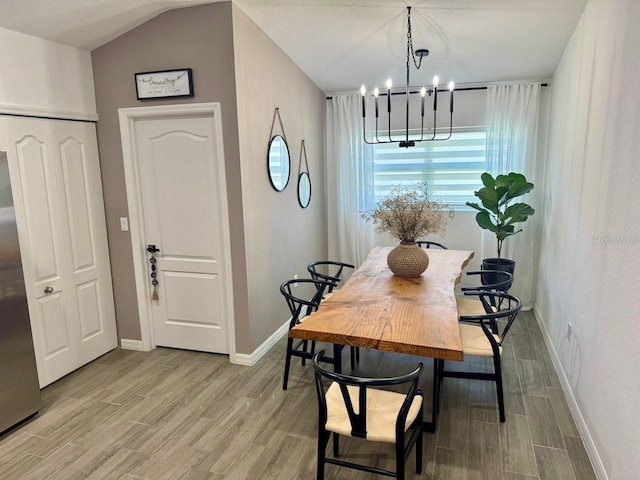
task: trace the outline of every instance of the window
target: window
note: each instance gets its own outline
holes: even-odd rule
[[[478,201],[473,192],[482,187],[480,176],[486,169],[486,135],[484,129],[476,129],[475,131],[454,132],[449,140],[417,143],[415,147],[401,148],[396,144],[378,144],[373,146],[374,176],[374,201],[377,202],[386,195],[394,186],[401,185],[411,186],[419,182],[427,181],[432,198],[442,200],[457,209],[464,205],[466,201]]]

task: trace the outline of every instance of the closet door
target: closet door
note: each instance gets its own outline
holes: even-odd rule
[[[95,127],[90,123],[27,118],[5,118],[3,122],[6,138],[2,148],[7,151],[16,211],[39,378],[41,387],[47,385],[117,346],[115,319],[102,190]]]

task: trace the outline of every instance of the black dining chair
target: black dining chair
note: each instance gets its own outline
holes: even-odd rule
[[[328,261],[318,261],[310,263],[306,268],[313,279],[319,280],[323,280],[330,283],[323,296],[322,300],[326,300],[332,296],[334,291],[342,280],[342,276],[345,269],[354,269],[355,266],[347,263],[327,260]],[[359,347],[350,346],[350,353],[351,369],[355,371],[355,365],[360,359],[360,352]]]
[[[488,292],[495,291],[507,294],[513,282],[513,275],[506,271],[494,270],[481,270],[477,271],[467,272],[467,274],[472,276],[476,275],[480,277],[480,285],[469,287],[461,287],[462,293],[471,292]],[[467,295],[456,296],[456,303],[458,311],[458,316],[471,315],[480,315],[485,313],[484,306],[479,298],[473,298]],[[501,307],[494,296],[488,294],[488,298],[493,311],[496,311]]]
[[[426,248],[428,249],[432,247],[433,246],[443,249],[447,249],[449,248],[440,243],[432,241],[420,240],[416,240],[416,244],[422,248]]]
[[[343,274],[345,268],[354,270],[355,266],[347,263],[336,261],[317,261],[310,263],[307,267],[307,269],[312,278],[319,280],[323,280],[332,283],[325,292],[324,299],[328,298],[332,295],[334,288],[337,288]]]
[[[289,322],[289,332],[294,326],[303,322],[306,317],[314,313],[317,309],[324,293],[331,283],[322,280],[308,279],[291,279],[282,283],[280,287],[280,292],[284,297],[291,313],[291,318]],[[298,340],[288,337],[287,342],[283,386],[283,390],[287,390],[289,372],[292,356],[301,358],[302,365],[304,366],[307,359],[312,359],[315,352],[315,341]],[[298,292],[304,292],[306,298],[302,298],[293,292],[293,288],[299,288]],[[333,359],[324,359],[333,362]]]
[[[323,480],[327,463],[375,474],[390,476],[399,479],[405,479],[405,463],[414,445],[416,458],[416,474],[422,473],[423,427],[423,394],[418,388],[419,377],[423,369],[421,362],[414,371],[401,376],[385,378],[363,378],[339,374],[325,370],[319,364],[325,351],[320,351],[313,357],[319,413],[318,430],[317,479]],[[359,463],[339,459],[339,436],[354,437],[376,442],[395,443],[396,456],[395,460],[396,468],[394,472]],[[333,457],[328,457],[326,453],[328,441],[333,434]],[[377,388],[404,385],[404,393]],[[325,385],[325,381],[330,381],[329,386]]]
[[[496,385],[500,421],[505,422],[505,413],[502,378],[501,361],[502,345],[506,336],[522,307],[521,301],[516,297],[505,293],[494,291],[467,291],[465,295],[475,297],[482,303],[484,311],[482,314],[464,315],[459,317],[459,328],[464,356],[474,356],[489,357],[493,359],[494,373],[487,373],[455,371],[444,370],[445,360],[436,360],[436,377],[439,384],[445,377],[495,381]],[[434,388],[434,402],[439,403],[439,394],[440,388]],[[496,302],[501,307],[495,312],[492,302]]]

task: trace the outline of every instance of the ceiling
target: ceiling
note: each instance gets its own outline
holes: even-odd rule
[[[445,82],[452,78],[458,85],[499,81],[550,78],[588,0],[418,0],[410,2],[401,0],[232,0],[326,93],[354,91],[362,84],[382,87],[390,75],[394,80],[394,86],[405,86],[407,5],[412,6],[412,28],[414,49],[426,48],[431,51],[419,72],[412,69],[411,85],[427,84],[436,72]],[[167,10],[218,1],[194,0],[0,0],[0,26],[84,49],[91,50]]]

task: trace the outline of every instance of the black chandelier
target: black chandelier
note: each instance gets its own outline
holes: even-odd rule
[[[429,50],[423,49],[413,50],[411,26],[411,7],[407,7],[407,43],[406,66],[406,87],[405,94],[406,100],[404,138],[394,138],[391,133],[391,92],[392,82],[390,78],[386,82],[387,92],[388,139],[379,137],[378,126],[379,113],[378,100],[380,93],[377,87],[372,92],[375,99],[375,136],[371,140],[367,140],[366,129],[366,120],[367,114],[365,105],[367,92],[365,85],[361,87],[362,100],[363,138],[366,144],[398,143],[400,147],[406,148],[415,146],[416,142],[431,141],[439,141],[448,140],[452,135],[454,87],[454,81],[448,83],[450,123],[448,136],[437,137],[437,103],[439,79],[436,74],[433,79],[433,88],[422,87],[419,91],[410,91],[410,60],[412,59],[416,69],[420,69],[423,58],[429,55]],[[419,139],[409,139],[409,102],[410,96],[418,93],[421,97],[421,126]],[[425,139],[424,132],[425,100],[426,94],[433,97],[433,134]]]

